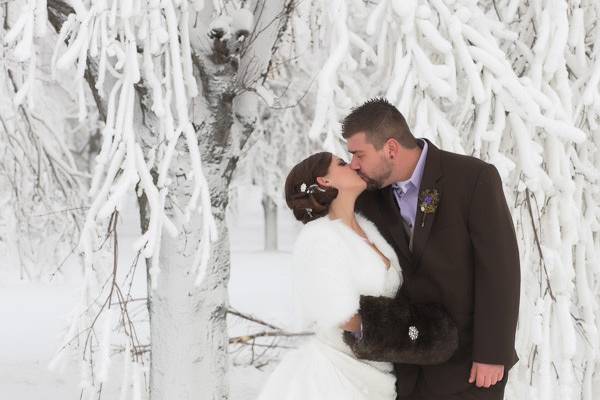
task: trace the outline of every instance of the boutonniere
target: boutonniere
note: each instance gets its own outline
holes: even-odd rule
[[[421,227],[425,227],[425,219],[428,214],[432,214],[436,211],[439,204],[440,195],[438,189],[426,189],[422,190],[419,196],[419,200],[420,202],[419,207],[423,215]]]

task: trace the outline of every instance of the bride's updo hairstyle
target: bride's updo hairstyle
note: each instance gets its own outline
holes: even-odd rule
[[[328,213],[330,204],[336,197],[338,193],[337,189],[330,187],[327,188],[319,186],[316,181],[316,177],[322,177],[327,175],[332,159],[332,153],[326,152],[321,152],[312,155],[300,162],[291,169],[286,179],[285,186],[285,196],[287,205],[292,211],[296,219],[305,224],[310,221],[326,215]]]

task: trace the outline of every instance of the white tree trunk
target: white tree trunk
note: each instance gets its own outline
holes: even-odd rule
[[[278,247],[277,218],[277,206],[275,202],[267,195],[263,194],[262,204],[264,213],[264,241],[265,239],[264,247],[266,251],[276,251]]]
[[[227,365],[228,339],[226,321],[228,304],[227,289],[230,267],[230,254],[228,234],[225,220],[229,185],[240,155],[239,151],[252,132],[256,116],[256,97],[248,92],[239,92],[240,86],[252,85],[246,82],[248,71],[263,71],[267,66],[279,27],[275,22],[270,29],[263,31],[239,62],[231,52],[230,44],[214,39],[212,49],[197,49],[193,54],[194,73],[202,94],[193,103],[193,120],[200,147],[203,166],[210,190],[212,211],[219,233],[219,240],[211,246],[210,264],[200,287],[194,286],[194,273],[189,268],[201,240],[207,240],[201,234],[201,221],[192,219],[177,238],[162,237],[158,289],[150,292],[151,360],[150,399],[155,400],[179,399],[212,400],[228,399]],[[263,11],[261,2],[257,8],[262,15],[256,31],[282,15],[284,1],[270,3]],[[183,204],[192,192],[191,178],[184,174],[181,181],[173,187],[173,197]],[[177,207],[172,207],[168,216],[176,220]]]
[[[228,188],[235,162],[231,162],[231,128],[233,124],[232,97],[227,94],[236,69],[232,69],[220,77],[208,76],[205,99],[196,103],[200,115],[210,115],[198,125],[197,135],[200,143],[205,172],[211,191],[212,211],[219,234],[219,240],[211,245],[210,263],[201,286],[194,286],[196,271],[191,269],[196,251],[202,240],[207,240],[202,231],[202,221],[197,215],[181,228],[179,236],[172,238],[166,234],[161,239],[160,271],[157,289],[153,291],[150,272],[148,286],[151,344],[150,400],[172,399],[219,400],[228,398],[227,371],[227,356],[228,340],[226,324],[227,298],[227,284],[229,277],[229,240],[225,218]],[[174,187],[172,196],[178,204],[185,204],[193,191],[192,178],[186,175],[186,159],[190,155],[181,151],[180,181]],[[166,204],[167,217],[177,220],[181,210],[178,205]],[[208,67],[196,65],[198,74],[208,73]],[[143,217],[145,204],[142,200],[140,211]],[[148,259],[148,272],[152,266]],[[184,146],[183,141],[176,146]]]
[[[229,240],[225,218],[225,211],[227,204],[227,193],[230,177],[222,175],[223,167],[221,163],[229,161],[226,157],[218,156],[210,158],[203,147],[202,157],[209,161],[204,164],[211,191],[212,210],[219,233],[219,239],[211,245],[210,263],[205,278],[200,286],[194,285],[196,272],[192,267],[194,257],[201,240],[207,239],[203,235],[201,218],[197,215],[179,229],[180,234],[175,237],[164,234],[161,239],[160,272],[157,277],[157,288],[152,290],[151,259],[147,259],[148,295],[151,345],[150,356],[150,400],[170,399],[219,400],[228,398],[227,373],[227,357],[228,339],[226,325],[227,299],[227,284],[229,277]],[[181,166],[180,170],[181,181],[174,185],[173,202],[165,204],[166,215],[174,220],[180,215],[179,204],[184,204],[193,192],[193,179],[185,176],[187,154],[180,152],[180,159],[173,162]],[[149,221],[146,198],[142,196],[139,201],[142,230],[146,229]],[[226,145],[210,148],[213,153],[217,149],[223,154],[227,154],[230,148]],[[200,135],[205,141],[211,141],[212,135]],[[222,120],[219,115],[215,115],[215,120]],[[231,128],[231,122],[223,127]]]
[[[175,238],[171,238],[167,235],[163,238],[161,253],[161,271],[158,287],[150,294],[151,352],[150,398],[154,400],[163,399],[226,399],[228,395],[226,382],[227,362],[226,352],[228,343],[226,332],[227,289],[225,284],[229,277],[229,246],[226,225],[222,219],[217,219],[221,236],[218,242],[213,245],[211,267],[202,286],[198,287],[194,286],[194,272],[190,269],[194,252],[190,244],[198,241],[201,234],[199,222],[186,227],[187,232],[181,234]]]

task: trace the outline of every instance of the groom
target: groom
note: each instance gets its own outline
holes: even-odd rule
[[[403,303],[435,303],[443,305],[458,326],[459,348],[448,361],[437,365],[414,365],[394,363],[398,399],[444,400],[457,399],[502,399],[509,370],[518,360],[514,347],[520,292],[520,269],[516,235],[503,192],[501,179],[495,167],[476,158],[440,150],[427,139],[415,139],[401,113],[385,99],[372,99],[352,111],[343,121],[342,133],[352,156],[351,167],[368,183],[368,188],[357,201],[357,210],[375,223],[381,233],[394,247],[403,270],[404,282],[395,299],[362,296],[360,310],[362,329],[357,335],[344,338],[360,358],[381,359],[382,355],[376,353],[384,346],[384,355],[409,342],[419,345],[418,326],[411,326],[408,333],[401,321],[394,322],[394,308]]]

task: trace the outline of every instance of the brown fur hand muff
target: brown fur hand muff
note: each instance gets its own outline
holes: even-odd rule
[[[344,340],[350,347],[358,358],[379,361],[385,361],[398,363],[424,365],[439,364],[448,360],[458,347],[458,331],[456,325],[449,315],[441,306],[434,304],[416,304],[400,303],[386,297],[360,296],[360,314],[362,319],[363,333],[362,339],[358,340],[349,332],[344,332]]]

